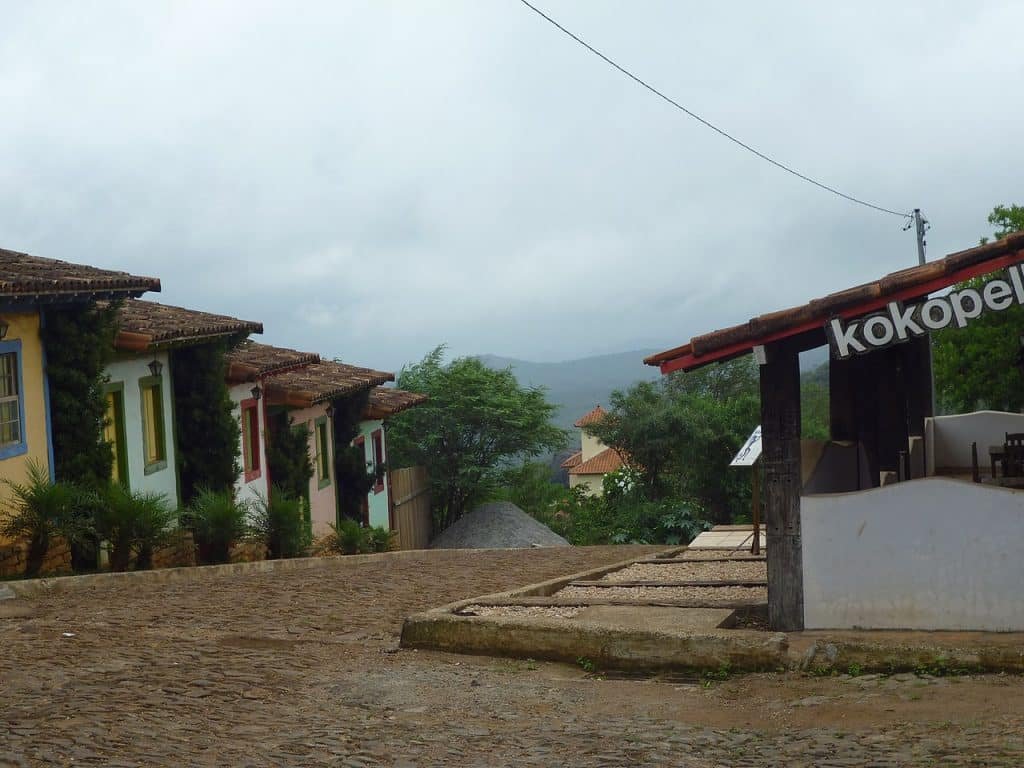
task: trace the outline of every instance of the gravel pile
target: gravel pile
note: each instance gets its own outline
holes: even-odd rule
[[[578,587],[569,586],[556,593],[555,597],[569,599],[593,599],[598,598],[639,601],[638,602],[667,600],[680,601],[698,601],[707,606],[727,605],[738,602],[766,602],[768,590],[764,587]]]
[[[495,502],[478,506],[436,537],[430,544],[431,549],[478,549],[493,548],[497,549],[555,547],[571,546],[569,542],[510,502]]]
[[[688,560],[709,560],[726,558],[730,559],[749,560],[760,560],[764,561],[765,557],[763,553],[757,556],[750,554],[749,550],[732,551],[728,550],[712,550],[688,549],[682,553],[681,559]]]
[[[637,563],[604,576],[601,580],[614,583],[632,581],[762,581],[766,580],[766,565],[763,561],[711,562],[673,562],[669,564],[653,564]]]

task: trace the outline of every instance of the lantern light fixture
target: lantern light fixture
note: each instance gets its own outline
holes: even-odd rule
[[[153,359],[147,366],[150,371],[152,376],[156,377],[160,377],[162,372],[163,367],[163,363],[157,359]]]

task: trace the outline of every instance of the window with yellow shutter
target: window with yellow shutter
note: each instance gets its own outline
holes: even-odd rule
[[[141,411],[143,432],[143,454],[145,473],[149,474],[166,468],[167,464],[164,415],[162,391],[163,386],[161,377],[147,377],[140,380]]]

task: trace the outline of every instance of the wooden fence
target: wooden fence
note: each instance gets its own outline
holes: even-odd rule
[[[428,476],[425,467],[412,467],[390,471],[391,493],[394,527],[397,531],[399,549],[425,549],[430,541],[432,526]]]

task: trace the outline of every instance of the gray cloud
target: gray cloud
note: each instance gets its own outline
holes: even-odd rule
[[[676,112],[578,48],[516,2],[317,3],[8,4],[0,40],[0,246],[161,276],[162,300],[265,321],[267,341],[392,369],[446,340],[455,354],[491,352],[546,360],[639,347],[667,348],[704,332],[915,263],[914,242],[895,219],[852,206],[774,170]],[[929,252],[935,256],[975,244],[993,204],[1021,200],[1017,154],[1024,107],[1012,94],[1024,66],[1007,39],[1024,21],[1024,7],[1008,0],[941,9],[932,4],[720,4],[552,2],[543,5],[568,26],[701,114],[807,173],[888,207],[922,207],[933,221]]]

